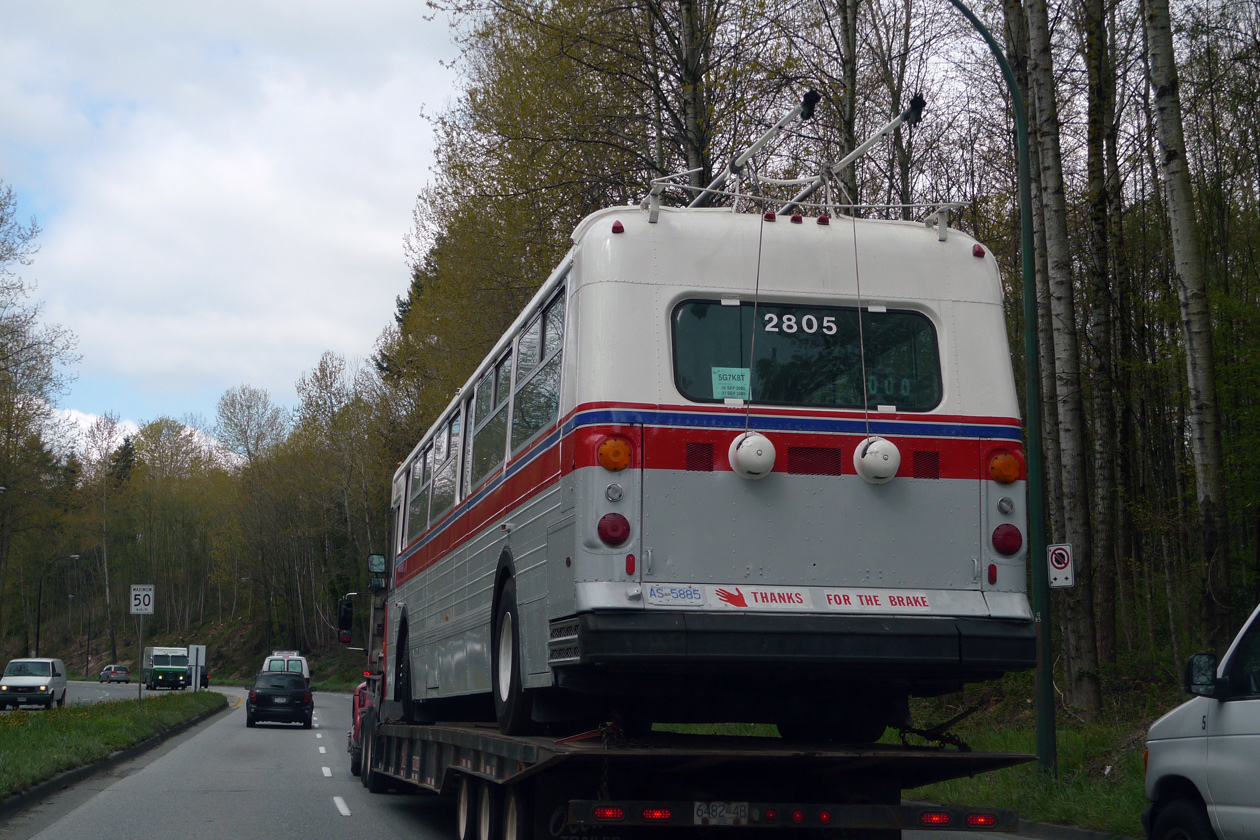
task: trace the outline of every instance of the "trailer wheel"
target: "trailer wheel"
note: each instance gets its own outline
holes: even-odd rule
[[[477,811],[476,816],[476,840],[500,840],[503,814],[503,799],[502,792],[497,784],[482,782],[479,786]]]
[[[514,579],[509,578],[505,583],[501,593],[494,623],[492,672],[494,684],[494,698],[496,715],[500,731],[506,735],[530,735],[534,724],[531,715],[533,698],[522,688],[519,634],[519,613],[517,608]]]
[[[457,840],[473,840],[476,829],[477,803],[478,799],[477,790],[478,783],[472,777],[465,775],[460,775],[458,785],[456,814],[457,824]]]
[[[503,819],[502,834],[503,840],[531,840],[533,834],[532,827],[531,799],[526,786],[520,783],[507,788],[503,809]]]
[[[352,775],[357,777],[361,774],[362,760],[362,747],[354,748],[350,751],[350,771]]]
[[[376,718],[373,710],[369,710],[365,715],[362,727],[363,755],[360,777],[362,783],[369,792],[376,794],[383,793],[388,789],[390,781],[386,776],[374,768],[376,758],[375,754],[378,747],[376,731]]]

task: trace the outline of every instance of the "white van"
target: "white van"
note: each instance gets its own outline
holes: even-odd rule
[[[296,651],[281,651],[274,651],[264,661],[261,671],[268,672],[277,672],[300,673],[304,678],[309,688],[310,682],[310,674],[307,660]]]
[[[1260,821],[1260,797],[1257,793],[1257,780],[1260,776],[1260,607],[1256,608],[1219,663],[1215,654],[1199,653],[1188,660],[1182,686],[1188,693],[1198,695],[1157,720],[1150,729],[1147,742],[1146,794],[1151,803],[1141,816],[1148,840],[1241,840],[1255,837]]]
[[[41,705],[50,709],[53,705],[64,706],[67,692],[66,669],[62,660],[51,658],[14,659],[8,663],[0,680],[0,709],[29,705]]]

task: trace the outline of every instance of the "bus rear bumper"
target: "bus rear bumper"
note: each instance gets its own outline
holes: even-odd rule
[[[755,676],[768,672],[808,675],[878,674],[906,686],[911,693],[939,693],[968,682],[991,679],[1008,672],[1026,670],[1036,665],[1035,627],[1031,621],[951,617],[937,617],[729,614],[660,611],[591,613],[552,622],[548,654],[551,667],[561,674],[560,684],[580,682],[582,672],[659,673],[663,670]]]

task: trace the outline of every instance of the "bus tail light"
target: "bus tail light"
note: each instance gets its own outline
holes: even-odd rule
[[[1023,536],[1017,526],[1010,524],[1001,524],[992,533],[992,543],[995,550],[1004,556],[1011,556],[1017,553],[1023,546]]]
[[[609,470],[615,472],[622,471],[630,465],[632,454],[632,447],[627,439],[617,436],[610,436],[601,441],[597,449],[597,458],[600,465]]]
[[[998,451],[991,456],[988,466],[990,476],[997,482],[1001,484],[1010,484],[1018,480],[1022,472],[1022,465],[1019,458],[1007,451]]]
[[[609,547],[615,547],[623,545],[629,538],[630,532],[630,526],[628,521],[623,515],[616,513],[610,513],[603,516],[599,521],[597,527],[597,533],[601,541]]]
[[[987,576],[988,585],[995,585],[997,582],[997,565],[992,563],[988,565]]]

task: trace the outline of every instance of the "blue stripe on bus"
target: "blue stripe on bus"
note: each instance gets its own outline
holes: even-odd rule
[[[1023,441],[1020,427],[979,424],[938,423],[927,421],[881,420],[874,413],[869,421],[859,418],[794,417],[755,415],[752,426],[759,430],[791,432],[820,432],[862,434],[869,433],[906,436],[1001,439]],[[743,413],[712,414],[693,412],[648,411],[633,409],[598,409],[577,414],[565,424],[565,435],[582,426],[612,424],[640,424],[656,426],[741,429],[747,422]]]

